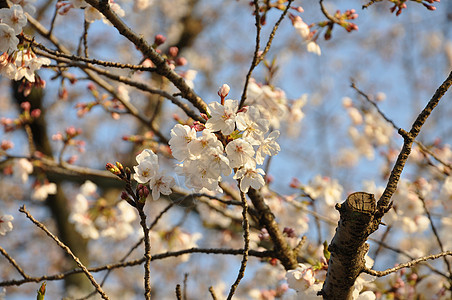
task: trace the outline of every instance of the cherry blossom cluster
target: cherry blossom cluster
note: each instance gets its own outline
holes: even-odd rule
[[[0,124],[4,126],[4,131],[6,132],[10,132],[23,127],[25,124],[29,124],[38,118],[41,114],[41,110],[39,109],[31,109],[31,104],[28,102],[22,102],[20,106],[23,110],[23,111],[19,116],[19,117],[15,119],[7,118],[1,118],[0,120]]]
[[[151,150],[145,148],[136,158],[137,163],[138,161],[138,165],[133,167],[135,172],[133,177],[138,183],[143,184],[147,184],[152,192],[152,197],[154,201],[160,198],[160,194],[167,195],[172,194],[171,188],[175,185],[175,181],[173,177],[165,175],[165,171],[159,171],[158,156]],[[146,193],[145,191],[142,192]]]
[[[257,107],[251,106],[239,110],[237,100],[225,100],[230,88],[224,84],[220,89],[219,94],[221,98],[221,103],[215,102],[209,104],[209,115],[205,126],[192,126],[176,124],[171,131],[171,138],[169,142],[173,157],[181,162],[178,167],[178,173],[185,176],[185,185],[199,192],[207,191],[216,192],[222,192],[219,183],[223,176],[229,176],[235,169],[235,174],[233,178],[240,181],[240,188],[242,192],[247,192],[249,188],[260,189],[265,183],[263,176],[265,172],[256,165],[262,165],[267,155],[275,155],[280,151],[280,147],[276,141],[280,133],[276,130],[267,134],[270,128],[268,120],[264,118]]]
[[[50,60],[42,57],[37,57],[32,50],[23,46],[20,42],[17,36],[22,34],[22,29],[27,23],[27,18],[24,12],[32,13],[36,9],[27,1],[13,1],[13,5],[9,8],[4,8],[0,9],[0,54],[0,75],[4,76],[10,79],[18,81],[25,77],[26,83],[22,88],[26,96],[30,93],[32,86],[44,87],[46,83],[36,75],[35,71],[41,68],[41,66],[50,64]]]
[[[116,205],[107,204],[107,200],[102,198],[97,195],[97,186],[90,181],[86,181],[80,188],[80,192],[76,195],[71,214],[69,216],[69,221],[75,224],[75,228],[84,238],[93,239],[97,239],[101,237],[105,237],[117,240],[122,240],[134,232],[134,228],[131,224],[137,217],[135,210],[123,200]]]
[[[370,109],[366,109],[362,111],[356,107],[354,105],[351,99],[347,97],[343,99],[343,106],[345,107],[352,122],[352,126],[350,126],[348,132],[354,146],[352,149],[344,149],[342,154],[344,157],[348,157],[353,161],[348,161],[351,165],[357,162],[357,158],[364,156],[371,161],[375,156],[375,147],[389,145],[392,136],[395,129],[374,110]],[[379,99],[383,99],[384,97],[380,95]]]
[[[317,37],[316,35],[316,31],[311,31],[311,29],[313,25],[309,25],[304,22],[300,16],[296,16],[292,14],[289,15],[289,16],[292,22],[292,24],[295,29],[302,38],[306,45],[306,47],[307,51],[315,54],[319,56],[321,55],[321,51],[320,47],[316,42]]]
[[[303,95],[298,99],[294,100],[289,106],[289,100],[288,100],[284,91],[271,85],[258,83],[252,78],[249,83],[247,90],[247,102],[250,106],[254,106],[258,108],[262,115],[262,117],[268,120],[271,127],[276,129],[280,128],[283,122],[288,122],[288,128],[300,127],[296,125],[303,119],[304,115],[301,109],[303,108],[307,101],[307,94]]]
[[[80,135],[83,131],[79,128],[76,128],[72,126],[71,126],[67,128],[66,129],[64,133],[58,132],[52,136],[52,140],[57,141],[61,141],[64,143],[64,147],[71,146],[75,146],[80,153],[83,153],[85,150],[84,145],[85,147],[85,141],[83,140],[76,140],[75,138]],[[69,163],[74,163],[77,158],[76,156],[72,156],[66,161]]]

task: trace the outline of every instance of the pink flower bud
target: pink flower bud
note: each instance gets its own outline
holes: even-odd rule
[[[28,102],[22,102],[20,106],[21,106],[21,108],[25,111],[29,111],[31,107],[30,103]]]
[[[34,118],[39,118],[39,117],[41,114],[41,110],[39,109],[35,109],[31,112],[31,116]]]
[[[52,138],[52,140],[56,140],[55,141],[59,140],[63,140],[63,136],[59,131],[58,133],[53,135]]]
[[[5,151],[12,148],[14,145],[11,141],[7,140],[3,140],[1,143],[1,146],[0,146],[3,151]]]
[[[159,46],[159,45],[163,44],[166,40],[166,37],[160,34],[157,34],[155,37],[154,41],[155,45]]]
[[[218,95],[222,98],[224,98],[229,94],[230,88],[227,84],[223,84],[219,89],[218,91]]]
[[[178,54],[179,49],[176,47],[170,47],[169,50],[169,55],[172,57],[176,57]]]
[[[126,200],[130,199],[129,198],[128,194],[124,191],[122,191],[121,195],[121,199]]]
[[[76,131],[75,127],[71,126],[71,127],[66,128],[66,132],[67,136],[73,137],[77,135],[77,129]]]
[[[187,59],[183,57],[178,57],[180,58],[175,59],[175,62],[177,66],[183,66],[187,64]]]

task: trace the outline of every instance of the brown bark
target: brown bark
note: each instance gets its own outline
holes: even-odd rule
[[[286,270],[290,270],[296,268],[298,264],[296,254],[289,246],[286,242],[284,237],[275,220],[275,217],[268,206],[265,202],[263,197],[260,192],[250,188],[248,194],[257,212],[257,215],[260,226],[265,227],[267,230],[273,243],[274,247],[275,256],[279,259]]]
[[[324,299],[352,299],[353,286],[356,279],[365,267],[365,262],[364,257],[367,252],[369,247],[366,241],[369,235],[377,229],[381,218],[376,208],[376,204],[374,195],[362,192],[357,192],[350,195],[344,203],[336,205],[336,209],[340,212],[340,218],[336,232],[328,248],[331,253],[327,276],[321,293]]]

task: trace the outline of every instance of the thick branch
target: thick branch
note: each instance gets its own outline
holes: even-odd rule
[[[294,269],[298,266],[296,255],[289,246],[286,241],[282,233],[279,228],[274,215],[264,200],[261,193],[251,188],[248,193],[248,194],[256,210],[257,210],[259,222],[261,226],[266,228],[274,245],[274,249],[275,255],[282,263],[286,270]]]
[[[375,226],[373,221],[376,211],[375,197],[371,194],[360,192],[350,194],[344,203],[336,205],[336,209],[340,212],[340,218],[336,232],[328,248],[331,253],[328,265],[328,273],[321,293],[324,299],[352,299],[353,286],[356,279],[365,267],[365,262],[364,257],[368,250],[369,246],[365,242],[369,234],[375,230]]]
[[[207,107],[203,100],[195,93],[193,89],[189,87],[183,78],[171,69],[164,58],[155,51],[145,40],[145,39],[134,32],[119,18],[109,6],[107,2],[102,2],[95,0],[89,0],[85,1],[101,12],[113,25],[118,31],[122,35],[130,41],[142,52],[144,56],[150,59],[156,67],[156,72],[160,75],[165,77],[177,87],[181,92],[183,97],[190,101],[200,112],[207,113]]]

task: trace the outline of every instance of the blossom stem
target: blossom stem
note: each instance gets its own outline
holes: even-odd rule
[[[144,235],[145,249],[145,255],[144,253],[145,261],[144,267],[145,271],[145,277],[144,275],[145,286],[145,298],[146,300],[150,300],[151,299],[151,295],[150,272],[150,268],[151,256],[150,251],[151,245],[150,247],[149,230],[146,224],[146,216],[143,209],[144,205],[137,205],[137,209],[139,213],[140,219],[140,224],[143,230]]]
[[[246,267],[248,259],[249,245],[249,223],[247,214],[248,212],[248,206],[246,198],[245,193],[241,192],[240,194],[242,202],[242,209],[243,207],[242,214],[243,219],[244,239],[244,243],[243,256],[240,269],[237,277],[236,280],[232,286],[231,286],[229,294],[227,298],[228,300],[232,299],[232,297],[234,294],[241,280],[244,276],[244,274]]]

